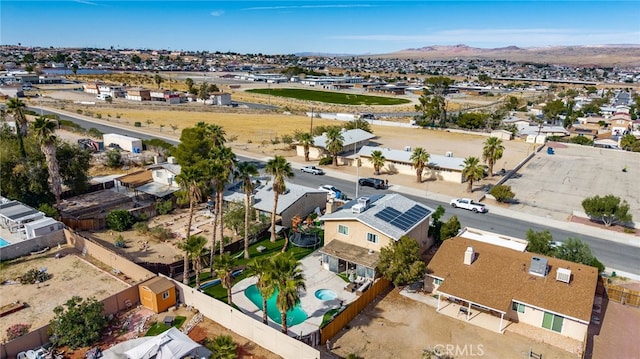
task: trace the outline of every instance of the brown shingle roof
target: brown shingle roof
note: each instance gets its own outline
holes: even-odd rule
[[[157,294],[162,293],[168,290],[175,285],[169,280],[163,277],[155,277],[142,284],[141,285],[147,288],[153,292]]]
[[[527,252],[523,253],[506,248],[459,237],[455,237],[444,242],[428,265],[430,275],[444,279],[438,290],[447,294],[504,312],[508,311],[513,300],[551,311],[566,316],[590,322],[598,275],[597,268]],[[545,278],[529,274],[529,267],[533,255],[548,259],[548,273]],[[569,284],[556,280],[556,268],[566,268],[571,270],[571,280]],[[465,249],[471,246],[476,253],[474,262],[469,266],[463,263]]]
[[[138,187],[139,186],[148,183],[152,181],[152,175],[151,171],[146,170],[142,170],[129,174],[127,174],[117,178],[116,179],[126,186]]]

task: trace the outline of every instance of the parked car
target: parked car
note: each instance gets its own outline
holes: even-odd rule
[[[318,190],[320,190],[328,193],[328,198],[336,198],[340,199],[342,196],[342,192],[333,186],[331,185],[322,185],[318,187]]]
[[[487,209],[484,204],[476,202],[468,198],[460,198],[456,199],[452,199],[449,204],[454,208],[461,208],[473,211],[475,213],[486,213]]]
[[[386,184],[384,180],[376,178],[360,178],[358,182],[360,186],[365,186],[372,187],[376,189],[384,189],[386,188]]]
[[[321,169],[314,166],[303,166],[301,169],[301,171],[315,175],[323,175],[324,173],[325,172]]]

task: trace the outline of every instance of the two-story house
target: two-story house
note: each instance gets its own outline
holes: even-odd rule
[[[346,203],[331,213],[327,213],[320,218],[324,223],[325,235],[324,246],[320,251],[322,255],[322,265],[324,269],[337,273],[355,273],[357,276],[374,279],[376,274],[375,269],[378,262],[381,249],[404,236],[410,237],[417,240],[421,254],[433,245],[433,240],[428,237],[428,233],[430,218],[434,210],[422,204],[398,194],[382,194],[384,195],[363,196]]]

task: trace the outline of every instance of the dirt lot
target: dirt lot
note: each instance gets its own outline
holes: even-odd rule
[[[399,289],[394,289],[375,304],[368,307],[350,323],[350,329],[340,332],[332,341],[332,350],[334,354],[344,357],[352,353],[362,358],[401,358],[414,359],[420,357],[424,349],[450,344],[460,348],[456,359],[479,357],[496,358],[526,358],[525,354],[531,349],[536,353],[542,353],[545,359],[566,358],[579,358],[579,357],[547,344],[535,342],[528,338],[509,332],[500,334],[465,323],[461,321],[436,313],[435,309],[425,304],[416,302],[399,294]],[[460,354],[464,348],[466,355]]]
[[[61,249],[55,248],[43,254],[23,257],[3,265],[0,277],[2,284],[0,299],[0,307],[18,301],[27,303],[27,308],[3,317],[0,323],[0,340],[6,340],[6,329],[12,325],[20,323],[31,324],[32,329],[38,328],[46,324],[54,317],[53,310],[56,306],[64,304],[73,294],[85,298],[94,296],[98,300],[108,297],[128,287],[126,283],[115,277],[101,270],[71,249],[63,245]],[[14,281],[30,269],[44,269],[53,276],[42,284],[7,284],[7,281]],[[62,258],[54,258],[59,253]]]

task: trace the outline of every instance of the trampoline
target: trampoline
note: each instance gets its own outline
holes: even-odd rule
[[[294,232],[290,238],[290,242],[297,247],[310,248],[312,247],[315,248],[320,245],[321,240],[316,233],[312,233]]]

